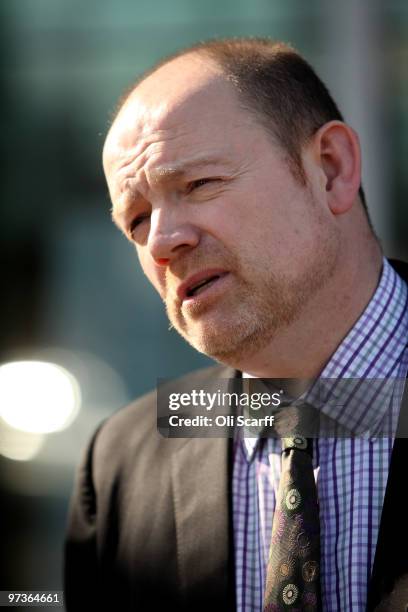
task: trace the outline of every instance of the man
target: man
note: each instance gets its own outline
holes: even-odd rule
[[[135,246],[143,270],[164,301],[171,324],[196,348],[228,367],[195,373],[179,384],[197,388],[217,376],[246,376],[264,378],[406,378],[408,366],[407,342],[408,330],[406,266],[396,263],[397,271],[384,259],[369,220],[361,184],[359,141],[355,131],[345,124],[333,100],[310,66],[290,47],[265,40],[240,39],[203,43],[164,61],[143,78],[124,99],[106,139],[103,160],[113,206],[113,220]],[[281,476],[281,446],[278,440],[185,439],[163,439],[156,431],[155,395],[150,394],[112,417],[96,432],[81,467],[71,509],[66,558],[66,595],[68,610],[89,609],[149,610],[236,610],[321,609],[329,611],[404,610],[408,602],[406,543],[401,504],[395,497],[403,483],[404,441],[390,437],[316,440],[312,451],[319,503],[321,564],[319,601],[302,599],[294,585],[288,584],[281,604],[264,598],[272,527]],[[337,418],[365,421],[369,427],[387,417],[365,402],[351,402]],[[388,406],[394,418],[399,416],[401,395]]]

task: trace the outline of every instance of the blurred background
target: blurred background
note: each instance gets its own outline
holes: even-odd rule
[[[62,542],[73,475],[85,443],[98,423],[134,397],[154,387],[158,377],[171,377],[210,363],[183,342],[168,326],[160,301],[141,274],[133,249],[110,223],[110,204],[101,169],[101,150],[111,114],[122,91],[153,62],[183,46],[210,37],[251,35],[268,36],[290,42],[304,54],[328,85],[348,121],[359,131],[363,147],[364,185],[374,225],[388,255],[408,259],[408,174],[405,167],[408,157],[408,4],[402,0],[343,0],[339,2],[292,0],[118,0],[2,0],[1,4],[2,164],[0,232],[1,244],[0,440],[1,574],[0,589],[61,589]]]

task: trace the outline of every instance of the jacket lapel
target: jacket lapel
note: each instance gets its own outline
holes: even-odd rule
[[[189,439],[172,457],[172,471],[179,572],[181,591],[188,609],[195,610],[206,602],[218,603],[221,609],[228,610],[227,602],[231,592],[231,583],[234,577],[231,571],[231,541],[229,487],[229,453],[230,441],[226,439]]]
[[[233,440],[225,438],[193,438],[181,440],[176,452],[172,453],[171,462],[179,576],[181,591],[186,609],[191,610],[220,610],[224,612],[235,610],[234,564],[231,486],[232,458]],[[234,370],[227,368],[218,370],[216,378],[232,378],[237,375]]]

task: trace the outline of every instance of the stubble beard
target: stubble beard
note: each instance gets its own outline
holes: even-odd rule
[[[259,269],[254,270],[249,262],[239,262],[230,255],[219,258],[216,264],[231,270],[235,277],[235,290],[222,297],[218,303],[212,307],[218,310],[213,322],[207,318],[204,324],[199,317],[192,319],[184,317],[181,311],[170,300],[166,302],[167,314],[172,325],[188,343],[200,352],[224,364],[236,367],[245,358],[249,358],[271,344],[275,336],[300,318],[304,309],[312,297],[324,287],[335,271],[338,260],[339,250],[338,235],[326,230],[326,237],[319,236],[318,246],[294,278],[268,270],[268,274],[261,275]],[[202,261],[207,261],[203,255]]]

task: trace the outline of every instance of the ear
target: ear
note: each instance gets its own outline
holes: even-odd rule
[[[340,121],[332,121],[323,125],[316,133],[313,138],[313,145],[315,161],[320,167],[323,174],[323,179],[327,197],[327,202],[332,213],[336,215],[345,213],[351,208],[356,199],[361,182],[361,154],[358,136],[352,128]]]

